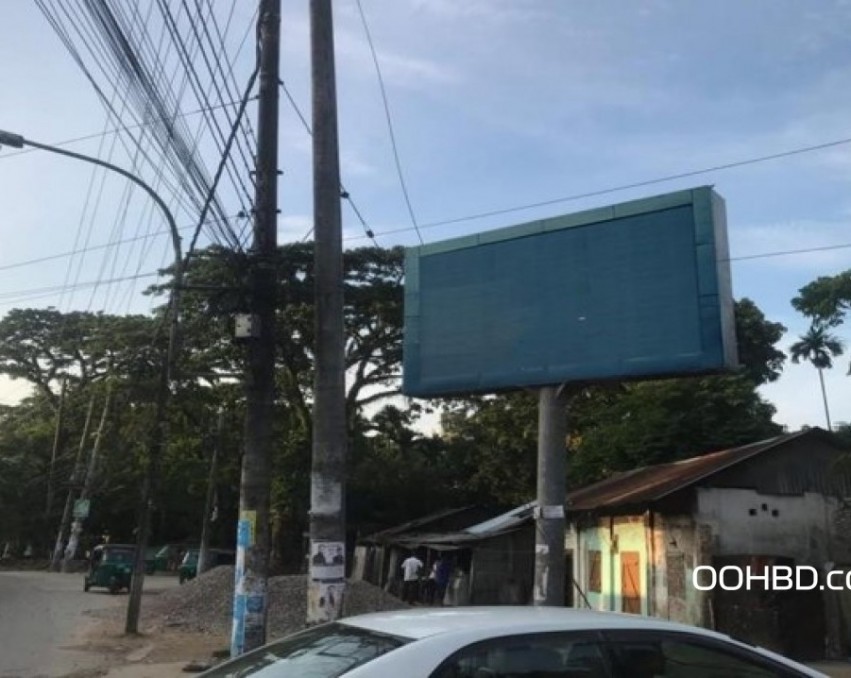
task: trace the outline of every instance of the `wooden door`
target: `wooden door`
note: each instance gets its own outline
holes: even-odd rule
[[[621,585],[622,611],[628,613],[641,614],[640,563],[639,552],[622,552],[620,556],[621,564]]]

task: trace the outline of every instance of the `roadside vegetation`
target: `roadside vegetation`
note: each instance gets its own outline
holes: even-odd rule
[[[52,550],[68,496],[76,497],[90,471],[91,514],[85,522],[81,549],[108,533],[113,542],[133,541],[149,433],[154,425],[154,390],[166,342],[153,342],[169,288],[165,285],[148,290],[162,305],[149,316],[124,316],[25,308],[12,309],[0,322],[0,374],[30,383],[33,395],[0,411],[0,553],[7,543],[17,557],[31,544],[34,557],[46,558]],[[349,451],[347,518],[351,538],[443,508],[477,503],[510,508],[535,496],[537,418],[535,397],[524,393],[425,403],[399,397],[403,333],[403,250],[361,247],[345,254]],[[758,393],[758,388],[779,378],[788,357],[777,347],[787,328],[768,319],[749,298],[735,302],[741,372],[733,375],[636,383],[614,383],[576,390],[569,405],[568,484],[574,488],[617,471],[672,460],[759,440],[783,432],[773,419],[776,409]],[[199,538],[212,450],[219,445],[211,545],[231,547],[236,519],[244,406],[240,378],[245,348],[233,339],[233,315],[244,310],[245,262],[216,247],[201,251],[186,276],[177,380],[168,419],[168,441],[155,498],[152,545]],[[298,244],[279,248],[277,398],[275,412],[276,441],[273,478],[273,572],[301,573],[309,496],[311,434],[313,311],[312,245]],[[792,357],[829,370],[821,355],[840,356],[839,335],[851,302],[850,272],[806,285],[792,305],[822,329],[825,346],[799,346]],[[439,419],[439,432],[424,432],[423,422]],[[226,426],[218,438],[216,420],[221,409]],[[94,465],[89,463],[99,433],[101,439]],[[815,376],[811,398],[822,398]],[[110,397],[102,430],[97,424]],[[839,425],[836,432],[847,438],[847,427]]]

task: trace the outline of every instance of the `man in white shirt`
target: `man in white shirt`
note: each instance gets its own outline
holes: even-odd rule
[[[412,552],[409,557],[401,563],[401,567],[403,574],[403,579],[402,600],[412,604],[416,602],[416,596],[420,570],[423,568],[423,564]]]

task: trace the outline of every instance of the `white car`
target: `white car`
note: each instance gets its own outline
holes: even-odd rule
[[[826,677],[822,674],[774,653],[704,629],[636,615],[554,607],[502,607],[424,608],[360,615],[306,629],[214,667],[200,676],[215,678],[251,676],[258,678],[477,678],[639,678],[675,677],[690,678],[757,678]]]

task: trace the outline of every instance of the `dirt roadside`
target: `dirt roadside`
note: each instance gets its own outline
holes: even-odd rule
[[[213,633],[191,632],[169,628],[144,627],[138,635],[128,636],[123,633],[123,629],[112,620],[92,619],[82,626],[68,649],[95,655],[99,660],[97,669],[69,673],[64,678],[93,678],[104,676],[115,678],[166,678],[196,673],[218,662],[228,651],[229,639],[225,634]]]
[[[76,650],[98,657],[100,672],[89,675],[135,678],[186,675],[192,667],[208,667],[229,656],[230,634],[233,600],[233,568],[221,566],[179,586],[163,579],[152,579],[153,587],[145,593],[140,621],[141,635],[128,637],[123,633],[125,609],[121,604],[85,613],[86,620],[74,640]],[[269,578],[269,639],[283,636],[303,628],[306,614],[307,580],[302,574]],[[407,607],[405,603],[366,582],[350,581],[345,606],[346,616],[383,609],[395,609]]]

